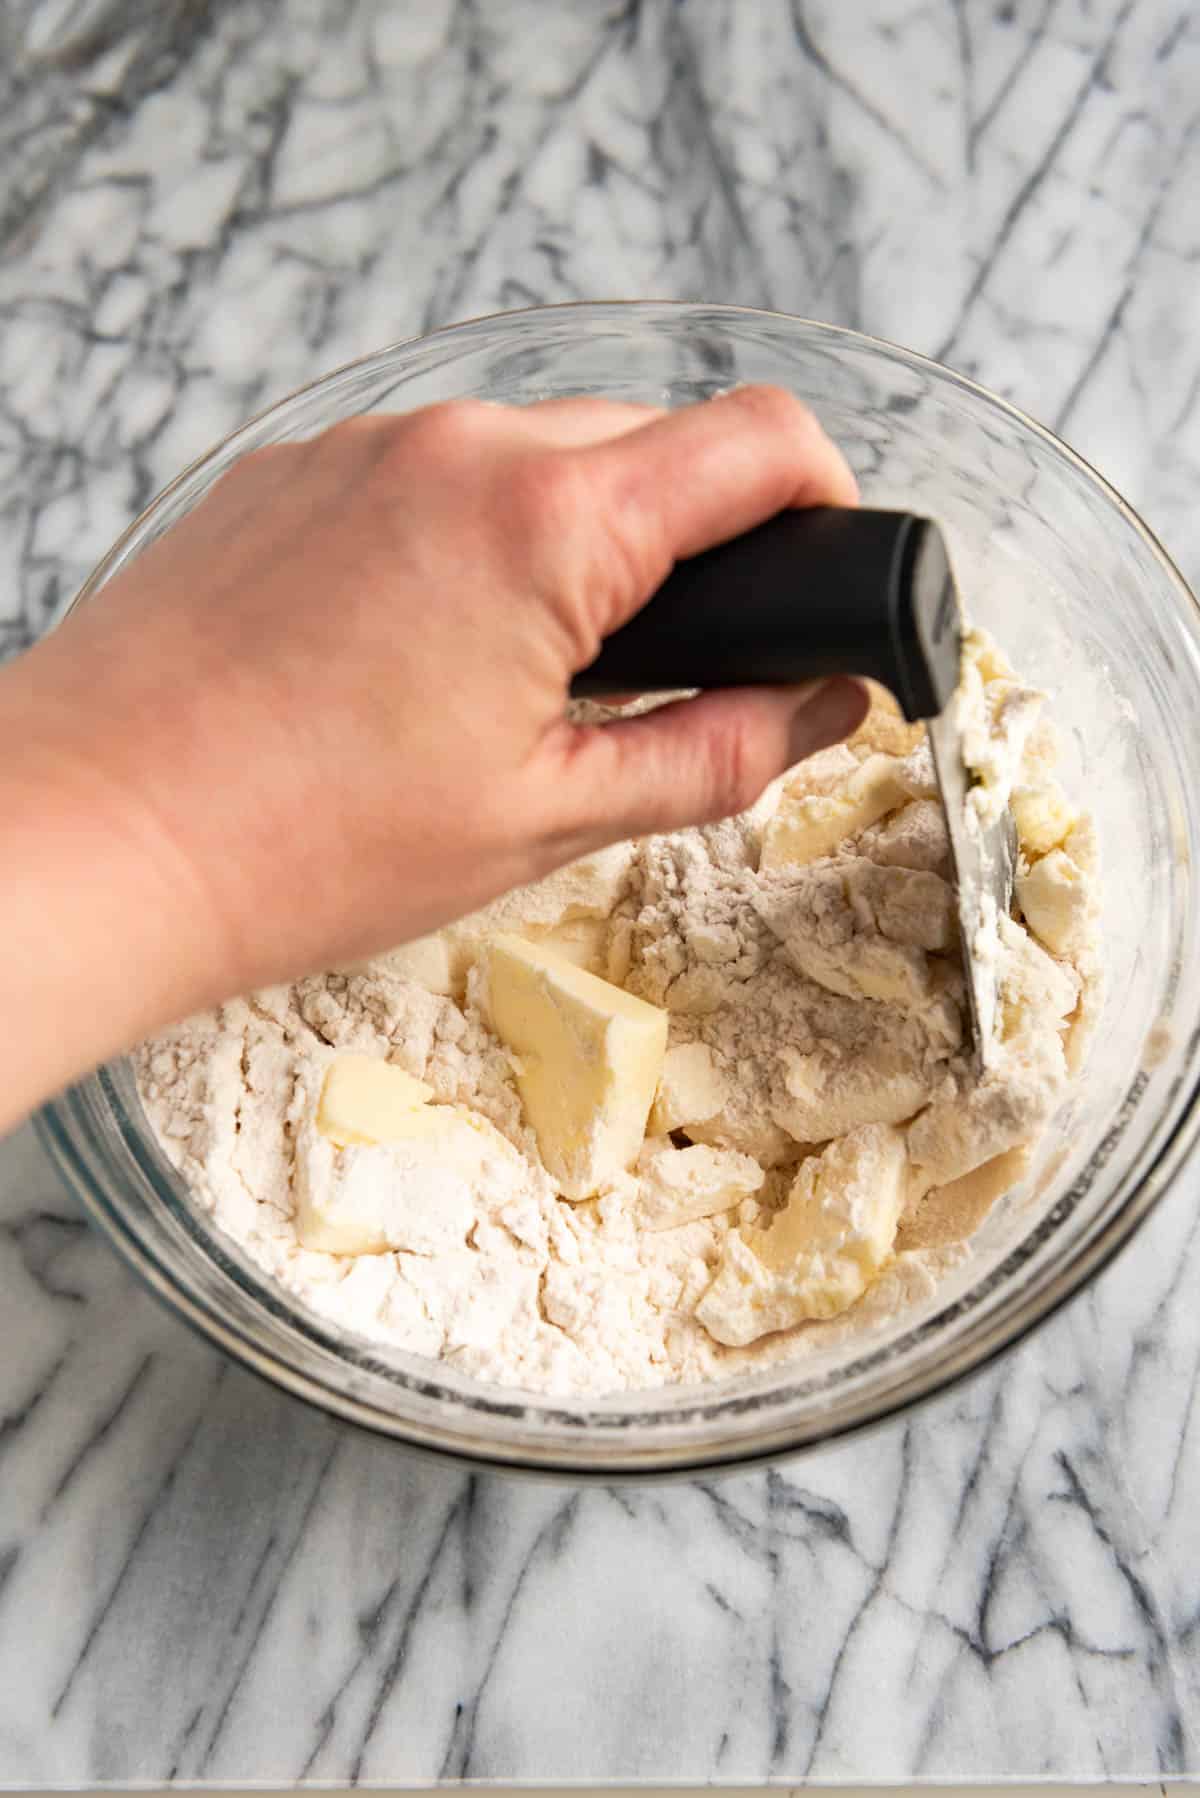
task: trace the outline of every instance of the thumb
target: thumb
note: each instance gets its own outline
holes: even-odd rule
[[[571,823],[599,841],[680,828],[732,815],[751,806],[771,780],[807,756],[844,738],[860,724],[870,704],[865,688],[855,679],[839,677],[799,687],[740,688],[707,692],[695,698],[672,703],[637,717],[599,725],[574,727],[566,777],[560,789],[564,805],[574,813]]]

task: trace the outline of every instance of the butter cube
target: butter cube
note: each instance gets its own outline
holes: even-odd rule
[[[801,1164],[786,1206],[767,1228],[731,1232],[714,1281],[696,1308],[696,1317],[717,1341],[741,1347],[768,1333],[814,1319],[829,1319],[860,1299],[892,1253],[905,1193],[906,1154],[903,1133],[887,1125],[870,1125],[849,1133]]]
[[[767,1268],[794,1271],[810,1260],[817,1278],[823,1265],[832,1260],[850,1261],[858,1269],[860,1292],[885,1262],[894,1242],[903,1195],[907,1158],[903,1132],[886,1125],[870,1125],[848,1134],[801,1164],[785,1207],[754,1246]]]
[[[584,1199],[609,1186],[632,1165],[640,1149],[664,1059],[668,1021],[666,1012],[579,968],[547,945],[506,933],[490,938],[484,954],[486,1004],[492,1028],[518,1059],[517,1082],[527,1121],[536,1134],[543,1161],[567,1198]]]
[[[763,1169],[749,1156],[735,1150],[700,1144],[678,1149],[663,1137],[646,1143],[637,1164],[637,1193],[630,1210],[637,1227],[647,1231],[662,1231],[730,1210],[762,1189],[765,1177]]]
[[[462,1245],[476,1215],[476,1189],[496,1156],[517,1154],[486,1121],[451,1106],[429,1104],[431,1089],[385,1061],[358,1054],[338,1057],[329,1067],[316,1106],[298,1130],[294,1174],[297,1237],[305,1248],[345,1256],[372,1255],[394,1250],[430,1255]]]
[[[1029,928],[1055,956],[1064,957],[1082,949],[1087,939],[1093,904],[1083,871],[1063,849],[1054,849],[1016,879],[1017,898]]]
[[[462,1246],[476,1215],[474,1189],[481,1173],[486,1144],[471,1124],[451,1107],[438,1107],[421,1114],[422,1124],[411,1138],[339,1148],[316,1132],[302,1132],[297,1145],[295,1180],[297,1238],[306,1249],[347,1256],[378,1254],[393,1250],[429,1255]]]
[[[760,866],[768,869],[806,863],[831,854],[846,838],[859,834],[909,797],[898,777],[899,763],[895,757],[873,753],[832,792],[815,792],[789,782],[764,836]]]
[[[1012,793],[1011,808],[1021,848],[1031,857],[1044,855],[1061,846],[1078,821],[1078,814],[1068,800],[1061,786],[1055,780],[1047,780],[1044,784],[1017,786]]]
[[[650,1115],[650,1128],[654,1134],[668,1135],[674,1130],[708,1121],[721,1111],[728,1097],[727,1088],[710,1049],[701,1042],[674,1045],[666,1051],[658,1089]]]
[[[300,1125],[295,1146],[295,1229],[303,1247],[333,1255],[380,1255],[394,1249],[425,1256],[461,1247],[477,1215],[477,1196],[503,1163],[521,1162],[515,1148],[487,1120],[461,1108],[431,1104],[432,1087],[373,1055],[339,1055],[329,1066],[316,1103]]]
[[[1064,1024],[1076,1007],[1080,990],[1080,976],[1072,965],[1054,959],[1040,943],[1009,918],[1000,919],[999,934],[1001,949],[998,983],[1002,1037],[1006,1040],[1023,1034],[1038,1038],[1052,1018]]]
[[[434,1096],[431,1088],[396,1066],[381,1059],[361,1054],[346,1054],[332,1062],[325,1077],[317,1107],[317,1125],[322,1134],[340,1148],[353,1144],[386,1142],[417,1133],[428,1126],[427,1102]]]

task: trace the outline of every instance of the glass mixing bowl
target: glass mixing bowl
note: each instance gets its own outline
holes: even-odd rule
[[[867,503],[926,511],[944,523],[972,615],[996,635],[1019,669],[1049,688],[1066,740],[1065,782],[1095,813],[1104,861],[1108,1001],[1085,1074],[1051,1129],[1030,1178],[996,1207],[974,1240],[973,1253],[926,1307],[879,1330],[728,1383],[568,1401],[486,1386],[431,1361],[377,1348],[304,1312],[209,1224],[157,1147],[123,1061],[106,1067],[44,1108],[39,1128],[70,1185],[146,1282],[185,1319],[251,1369],[328,1410],[413,1444],[500,1466],[604,1477],[745,1462],[796,1450],[893,1414],[995,1356],[1082,1286],[1135,1230],[1178,1170],[1198,1131],[1200,912],[1194,868],[1200,839],[1193,724],[1200,711],[1200,615],[1183,581],[1131,508],[1067,447],[1005,403],[918,355],[819,323],[719,306],[629,303],[539,309],[464,323],[347,366],[270,409],[181,476],[135,523],[88,582],[82,601],[186,513],[237,458],[257,446],[310,435],[353,413],[409,409],[464,394],[517,403],[580,392],[677,405],[747,380],[786,384],[807,401],[853,462]]]

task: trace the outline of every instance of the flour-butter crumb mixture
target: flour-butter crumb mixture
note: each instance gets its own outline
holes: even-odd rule
[[[1039,694],[1019,683],[989,639],[973,633],[958,699],[981,807],[1011,807],[1021,845],[1013,911],[987,946],[999,978],[998,1039],[986,1075],[973,1069],[944,819],[921,726],[908,726],[881,692],[856,737],[799,765],[745,814],[722,823],[608,848],[444,930],[362,966],[259,992],[169,1030],[137,1052],[142,1103],[169,1156],[214,1222],[303,1305],[361,1336],[444,1361],[482,1380],[566,1395],[716,1379],[876,1325],[930,1296],[992,1204],[1018,1181],[1082,1060],[1099,993],[1094,830],[1055,781],[1055,739]]]

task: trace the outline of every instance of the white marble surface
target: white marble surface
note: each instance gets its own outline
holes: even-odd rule
[[[225,1365],[142,1294],[64,1196],[26,1129],[0,1147],[0,1783],[471,1779],[721,1781],[1165,1776],[1200,1769],[1200,1249],[1195,1168],[1097,1288],[993,1371],[909,1421],[777,1472],[667,1488],[575,1491],[467,1478],[348,1432]],[[182,464],[253,410],[326,367],[426,326],[497,307],[586,296],[682,296],[773,306],[861,327],[945,357],[1057,425],[1145,511],[1194,580],[1200,570],[1200,18],[1189,0],[641,0],[431,0],[395,5],[331,0],[13,0],[0,11],[0,643],[17,649],[48,622],[125,521]]]

